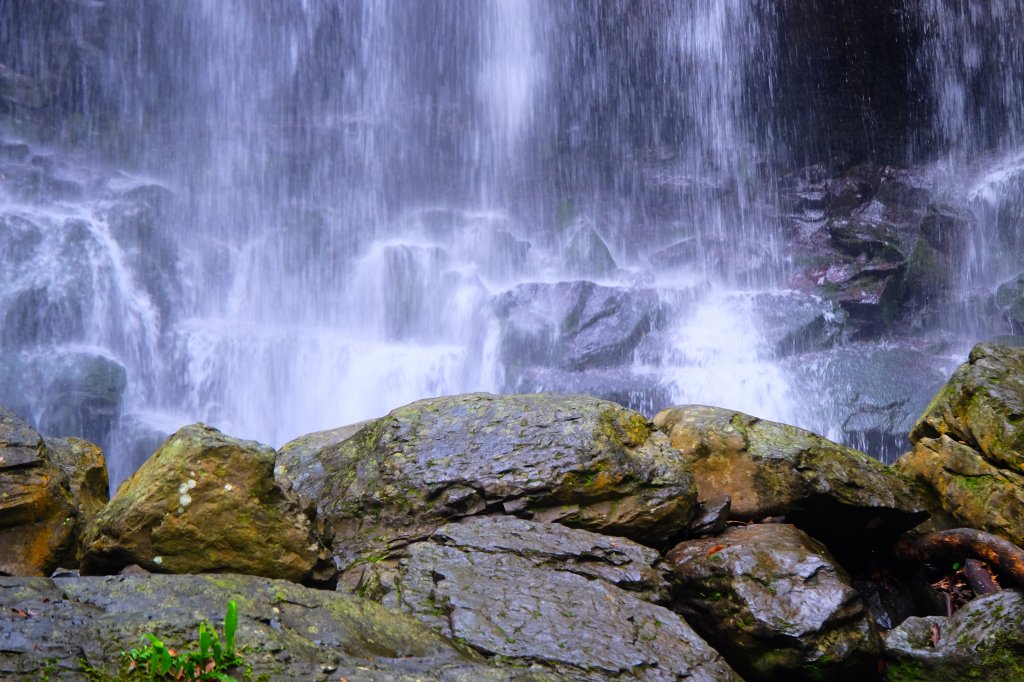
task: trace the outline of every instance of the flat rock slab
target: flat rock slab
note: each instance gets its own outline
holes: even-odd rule
[[[192,576],[155,575],[71,578],[0,578],[0,679],[95,680],[83,672],[82,663],[120,680],[126,669],[122,652],[138,646],[144,633],[153,633],[171,648],[192,648],[200,623],[208,619],[221,634],[227,600],[237,600],[239,616],[237,644],[255,676],[268,675],[270,680],[349,680],[390,681],[436,680],[470,682],[477,680],[558,680],[555,675],[538,671],[499,669],[411,619],[372,602],[336,592],[313,590],[283,581],[229,574]]]
[[[959,682],[963,680],[976,680],[980,682],[1007,682],[1024,679],[1024,595],[1015,590],[1004,590],[973,599],[949,618],[936,616],[909,618],[887,635],[886,642],[887,674],[889,682]]]
[[[519,519],[494,517],[470,519],[440,527],[427,541],[411,544],[394,567],[379,569],[389,590],[383,602],[408,612],[440,632],[464,642],[476,650],[522,665],[534,663],[577,680],[740,680],[729,667],[677,614],[643,599],[664,595],[666,585],[657,553],[624,539],[604,537],[585,531]]]
[[[451,519],[496,513],[552,521],[653,544],[664,542],[685,527],[695,510],[696,490],[687,464],[644,416],[611,402],[588,397],[544,394],[500,396],[478,393],[419,401],[393,411],[339,443],[330,443],[311,455],[307,447],[284,447],[278,459],[277,478],[307,509],[314,510],[343,573],[372,553],[384,556],[426,536]]]
[[[996,344],[980,344],[971,351],[968,362],[959,367],[944,387],[937,394],[911,432],[911,440],[916,443],[923,438],[936,438],[947,435],[979,451],[984,458],[996,466],[1024,475],[1024,349]]]
[[[881,643],[863,603],[846,575],[821,544],[793,526],[782,524],[755,524],[730,528],[719,536],[684,542],[672,549],[665,558],[679,579],[673,609],[679,612],[745,676],[757,680],[871,680]]]
[[[927,518],[922,501],[899,475],[866,454],[838,444],[803,429],[720,408],[695,405],[671,407],[656,414],[654,421],[691,465],[701,501],[731,497],[731,519],[746,521],[781,516],[834,548],[842,545],[884,543]]]

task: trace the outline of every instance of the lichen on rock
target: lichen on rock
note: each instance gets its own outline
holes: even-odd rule
[[[88,526],[84,539],[83,573],[113,573],[132,563],[153,571],[179,573],[216,572],[237,572],[302,582],[312,579],[321,551],[308,518],[283,494],[274,481],[275,450],[257,443],[232,438],[208,426],[199,423],[180,429],[120,488],[113,499]]]

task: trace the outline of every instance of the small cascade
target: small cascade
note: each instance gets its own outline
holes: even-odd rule
[[[90,196],[83,189],[99,179],[73,167],[53,167],[52,156],[24,144],[14,145],[23,165],[8,163],[8,173],[38,167],[25,184],[9,181],[0,200],[0,403],[28,418],[49,434],[84,436],[108,447],[125,403],[139,404],[154,398],[162,368],[158,351],[161,308],[156,298],[162,291],[161,272],[139,270],[140,251],[121,245],[140,238],[138,218],[167,190],[125,177],[100,185]]]

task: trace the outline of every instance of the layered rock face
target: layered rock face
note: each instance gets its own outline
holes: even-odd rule
[[[37,576],[48,575],[59,566],[75,566],[80,555],[80,537],[84,524],[108,500],[106,467],[102,454],[94,445],[75,439],[44,439],[25,422],[12,413],[0,408],[0,543],[5,549],[0,556],[0,574]]]
[[[911,432],[914,449],[896,463],[900,470],[935,490],[942,508],[964,525],[997,533],[1019,545],[1024,543],[1024,385],[1024,349],[994,344],[982,344],[973,349],[967,363],[958,368],[949,381],[935,397]]]
[[[804,430],[725,409],[702,406],[678,406],[663,410],[654,417],[654,424],[667,435],[692,468],[701,500],[731,498],[729,518],[740,521],[756,521],[771,517],[782,517],[820,538],[847,542],[871,532],[876,543],[880,536],[892,538],[922,521],[927,513],[905,483],[875,459]]]

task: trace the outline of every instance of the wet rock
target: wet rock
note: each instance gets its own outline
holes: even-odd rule
[[[1024,544],[1024,476],[1012,470],[997,467],[988,462],[975,450],[945,435],[938,439],[922,438],[917,442],[913,451],[905,454],[897,462],[895,467],[906,476],[921,483],[934,492],[940,507],[958,521],[957,525],[984,530],[1000,535],[1019,545]]]
[[[123,250],[125,262],[132,271],[138,284],[145,290],[164,318],[171,315],[175,300],[180,297],[179,253],[174,231],[167,223],[167,215],[174,196],[168,188],[154,184],[141,184],[129,181],[127,187],[111,190],[112,195],[103,214],[111,234]]]
[[[307,434],[293,440],[283,446],[278,453],[279,466],[275,466],[275,481],[287,495],[294,489],[304,491],[323,482],[326,476],[322,460],[319,456],[320,452],[327,448],[336,448],[364,428],[372,424],[374,420],[367,420],[333,429]],[[305,510],[311,515],[315,514],[317,499],[295,495],[296,499],[304,502]]]
[[[809,271],[806,276],[814,283],[821,295],[840,307],[847,315],[850,336],[857,338],[872,338],[890,327],[897,318],[904,293],[903,282],[906,265],[904,259],[894,260],[868,259],[862,257],[857,259],[841,258]]]
[[[935,314],[933,308],[945,300],[954,285],[951,275],[953,270],[947,259],[923,238],[918,240],[908,259],[906,274],[904,280],[905,295],[909,306],[918,317]]]
[[[699,502],[697,513],[690,525],[688,531],[691,536],[718,535],[726,529],[731,511],[731,497],[724,496],[710,500],[703,500]]]
[[[662,406],[671,402],[672,387],[668,385],[661,373],[646,373],[630,367],[596,368],[575,372],[541,367],[526,369],[511,379],[515,382],[507,388],[516,393],[541,393],[553,391],[592,396],[613,402],[644,414],[652,414]]]
[[[617,266],[604,240],[592,225],[584,221],[578,221],[575,225],[571,226],[565,236],[560,269],[574,276],[587,277],[601,277],[609,275],[614,272]]]
[[[44,357],[34,353],[33,359],[46,386],[39,424],[40,431],[58,436],[80,436],[88,440],[105,443],[119,416],[123,395],[127,385],[126,369],[117,361],[105,355],[83,352],[68,351],[48,354]]]
[[[905,259],[899,248],[898,238],[892,226],[887,224],[882,224],[852,219],[832,221],[827,228],[833,244],[838,251],[854,258],[878,259],[882,262],[893,263],[900,262]]]
[[[828,435],[871,455],[884,463],[890,463],[912,447],[907,435],[927,406],[929,400],[947,379],[955,360],[929,351],[888,341],[859,343],[816,353],[805,353],[789,359],[785,366],[793,385],[818,386],[820,400],[806,407],[814,423],[829,424],[834,430]]]
[[[971,213],[962,207],[948,204],[936,204],[929,207],[920,225],[921,234],[928,244],[938,252],[946,256],[959,256],[966,249],[969,242],[971,231],[975,229],[974,220]]]
[[[655,290],[602,286],[583,281],[573,282],[523,284],[501,295],[494,301],[493,308],[502,328],[499,352],[508,376],[517,376],[528,367],[546,367],[570,371],[619,365],[627,362],[643,336],[660,322],[662,314],[659,298]]]
[[[8,350],[85,341],[85,331],[98,322],[97,315],[104,311],[113,316],[123,311],[118,309],[120,290],[109,246],[104,240],[101,227],[90,217],[59,217],[46,213],[21,213],[13,212],[3,222],[0,233],[14,234],[15,243],[7,252],[12,258],[3,258],[5,249],[0,249],[0,293],[0,340]]]
[[[1024,596],[1017,590],[1004,590],[973,599],[949,618],[937,616],[908,618],[886,637],[887,677],[890,682],[911,682],[921,680],[932,682],[957,682],[968,679],[983,682],[1004,682],[1021,679],[1024,671]]]
[[[80,436],[90,441],[105,444],[118,419],[127,382],[126,370],[120,363],[107,355],[86,351],[48,347],[40,349],[12,352],[0,358],[0,403],[37,418],[40,430],[56,436]]]
[[[754,297],[753,304],[758,313],[757,325],[766,344],[772,348],[775,356],[780,357],[826,349],[835,345],[839,340],[847,314],[841,307],[826,299],[793,291],[759,293]]]
[[[70,563],[74,557],[77,514],[62,471],[50,459],[42,438],[27,423],[0,407],[0,548],[0,574],[29,576],[48,575],[59,565]]]
[[[620,538],[610,538],[579,530],[507,517],[468,519],[439,528],[427,541],[411,544],[393,570],[385,602],[407,611],[440,632],[465,642],[477,651],[506,658],[518,664],[533,662],[577,680],[635,679],[640,680],[739,680],[726,663],[676,615],[643,599],[665,598],[667,584],[659,568],[660,558],[657,552]]]
[[[1024,372],[1024,349],[995,344],[979,344],[971,351],[968,362],[960,366],[946,384],[933,399],[911,432],[911,440],[916,443],[925,437],[934,439],[946,435],[975,449],[991,464],[1020,474],[1024,473]]]
[[[996,292],[995,299],[996,304],[1001,314],[1010,324],[1016,334],[1024,334],[1024,273],[1017,277],[1000,285]]]
[[[781,516],[834,548],[860,542],[881,543],[918,524],[926,515],[920,501],[894,472],[864,453],[839,445],[802,429],[719,408],[692,405],[672,407],[657,413],[654,426],[666,434],[691,465],[701,500],[731,496],[731,518],[746,521]]]
[[[674,268],[698,262],[702,258],[701,247],[696,237],[688,237],[650,254],[649,259],[652,265],[659,268]]]
[[[279,458],[278,479],[291,479],[292,491],[305,507],[314,507],[342,570],[348,570],[360,556],[390,552],[426,535],[450,519],[489,513],[517,514],[656,544],[685,528],[693,513],[696,495],[689,469],[663,436],[652,429],[646,418],[613,403],[582,396],[469,394],[414,402],[366,426],[341,443],[326,445],[311,459],[286,446]]]
[[[872,677],[882,643],[858,595],[843,572],[823,546],[793,526],[778,524],[758,524],[728,529],[720,536],[688,541],[675,546],[665,557],[679,579],[673,606],[746,678],[760,680],[864,680]]]
[[[301,582],[311,579],[318,562],[320,549],[307,517],[285,497],[274,481],[275,450],[257,443],[231,438],[206,425],[198,424],[179,429],[117,492],[114,498],[89,525],[83,539],[85,551],[81,565],[83,574],[112,573],[133,562],[150,571],[179,573],[208,572],[233,572],[281,578]]]
[[[93,443],[76,438],[48,438],[43,439],[51,461],[57,465],[67,479],[67,485],[78,519],[78,526],[75,539],[78,554],[75,564],[80,560],[81,551],[78,534],[96,515],[109,500],[109,485],[106,461],[103,453],[98,446]]]
[[[823,199],[823,203],[826,213],[830,217],[842,217],[849,216],[854,210],[870,201],[874,195],[879,185],[879,178],[876,169],[866,164],[850,170],[844,174],[830,179],[825,184],[825,193]]]
[[[221,634],[226,603],[234,599],[238,605],[237,644],[255,676],[266,675],[271,680],[350,680],[391,681],[438,680],[468,682],[479,680],[552,680],[558,677],[538,671],[501,669],[407,617],[367,600],[335,592],[309,589],[284,581],[230,574],[193,576],[143,575],[134,576],[33,579],[0,578],[0,679],[53,679],[83,681],[94,679],[84,672],[80,661],[119,680],[127,672],[122,652],[137,646],[144,633],[153,633],[170,647],[191,649],[201,622],[210,621]]]

